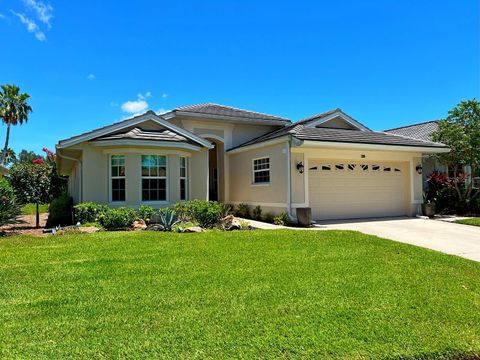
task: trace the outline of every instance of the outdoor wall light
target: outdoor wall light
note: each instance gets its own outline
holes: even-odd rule
[[[302,162],[298,162],[300,163],[297,163],[296,167],[300,174],[303,174],[304,172],[304,166]]]
[[[423,169],[422,165],[418,164],[420,165],[415,166],[417,167],[415,168],[418,174],[422,174]]]

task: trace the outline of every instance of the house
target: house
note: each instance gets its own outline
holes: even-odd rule
[[[260,205],[265,213],[287,212],[294,217],[298,207],[311,207],[313,219],[337,219],[411,215],[417,214],[422,200],[422,156],[449,151],[445,145],[398,134],[372,131],[339,109],[331,110],[294,123],[281,117],[214,104],[200,104],[178,108],[161,115],[150,112],[61,141],[57,145],[57,157],[59,172],[69,176],[69,192],[76,203],[90,201],[117,206],[137,207],[143,204],[159,207],[191,199],[211,199],[233,204],[246,203],[252,206]]]

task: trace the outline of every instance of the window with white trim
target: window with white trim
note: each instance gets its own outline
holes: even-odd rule
[[[160,155],[142,155],[141,159],[142,197],[142,201],[167,201],[167,161],[166,156]]]
[[[121,202],[125,201],[126,197],[126,191],[125,168],[125,156],[121,155],[112,155],[110,159],[110,169],[111,201],[114,202]]]
[[[180,157],[180,200],[187,200],[188,193],[187,188],[187,157]]]
[[[266,184],[270,182],[270,161],[269,157],[265,157],[265,158],[254,159],[253,162],[253,183],[256,184]]]

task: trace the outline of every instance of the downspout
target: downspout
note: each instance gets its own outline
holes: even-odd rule
[[[69,156],[63,155],[57,148],[57,155],[61,158],[68,160],[74,161],[74,162],[78,163],[79,167],[80,185],[79,203],[83,202],[83,168],[81,160]]]
[[[292,200],[291,183],[291,177],[292,173],[291,168],[291,137],[290,135],[287,141],[287,157],[286,155],[287,161],[287,211],[288,217],[292,220],[294,220],[291,209],[292,209],[292,203],[291,198]]]

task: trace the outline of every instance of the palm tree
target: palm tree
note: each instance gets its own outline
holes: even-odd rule
[[[33,109],[28,105],[27,100],[31,97],[26,93],[20,93],[19,86],[7,84],[1,86],[0,95],[0,117],[7,126],[7,130],[5,144],[0,161],[4,166],[7,158],[9,138],[10,136],[10,129],[11,125],[23,124],[23,123],[28,121],[28,115]]]

